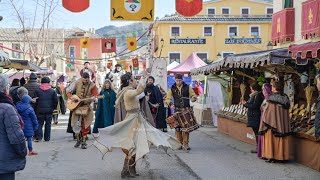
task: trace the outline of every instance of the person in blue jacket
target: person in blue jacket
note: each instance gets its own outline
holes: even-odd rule
[[[19,96],[21,100],[17,103],[16,107],[18,112],[22,118],[22,119],[24,122],[24,130],[23,128],[24,136],[26,137],[28,145],[29,154],[30,156],[39,154],[34,151],[33,152],[32,142],[32,138],[34,134],[34,133],[38,128],[38,123],[37,118],[35,112],[30,103],[31,103],[32,99],[31,98],[28,94],[28,90],[26,88],[22,87],[21,86],[18,90],[18,96]]]

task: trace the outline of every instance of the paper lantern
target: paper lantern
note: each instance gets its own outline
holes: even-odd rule
[[[64,8],[72,12],[81,12],[87,9],[90,5],[90,0],[62,0],[62,4]]]
[[[180,14],[184,16],[194,16],[201,12],[203,5],[203,0],[176,0],[176,11]]]
[[[132,38],[128,38],[127,41],[127,45],[128,49],[132,51],[136,50],[137,44],[136,37]]]
[[[80,40],[80,44],[81,48],[88,48],[90,45],[90,39],[88,38],[81,38]]]

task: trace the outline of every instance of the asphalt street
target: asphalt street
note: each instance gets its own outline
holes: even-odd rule
[[[203,127],[191,134],[190,145],[192,149],[190,152],[169,150],[167,155],[163,150],[153,148],[144,160],[138,161],[137,166],[137,170],[140,176],[134,179],[159,179],[163,180],[176,179],[178,180],[187,179],[247,180],[267,180],[271,179],[288,180],[298,179],[309,180],[320,180],[320,173],[309,168],[293,162],[282,164],[267,163],[259,159],[253,154],[249,153],[253,146],[243,143],[218,133],[215,128],[203,128]],[[17,172],[16,179],[21,180],[62,180],[66,179],[71,180],[98,180],[121,179],[120,174],[123,164],[124,154],[119,150],[109,153],[102,159],[101,153],[92,145],[93,141],[91,136],[88,142],[89,147],[85,150],[74,148],[75,141],[73,139],[71,134],[66,133],[68,116],[60,116],[59,125],[52,125],[52,134],[50,142],[44,142],[34,143],[34,149],[40,154],[36,156],[28,156],[25,170]],[[174,131],[171,130],[167,133],[174,134]]]

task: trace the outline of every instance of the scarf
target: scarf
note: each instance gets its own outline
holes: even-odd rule
[[[52,88],[50,84],[48,83],[44,83],[42,84],[41,84],[39,88],[45,91]]]
[[[24,123],[21,117],[17,111],[12,99],[12,98],[4,93],[1,92],[0,95],[0,103],[6,103],[12,105],[17,113],[20,123],[22,129],[24,129]]]

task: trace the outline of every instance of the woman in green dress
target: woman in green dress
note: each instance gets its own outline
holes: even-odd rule
[[[105,81],[103,87],[100,93],[101,96],[104,96],[104,98],[98,100],[98,108],[97,108],[95,117],[96,117],[93,130],[93,133],[98,133],[98,128],[104,128],[113,125],[114,123],[115,108],[116,94],[111,85],[111,81],[108,79],[106,80]]]

